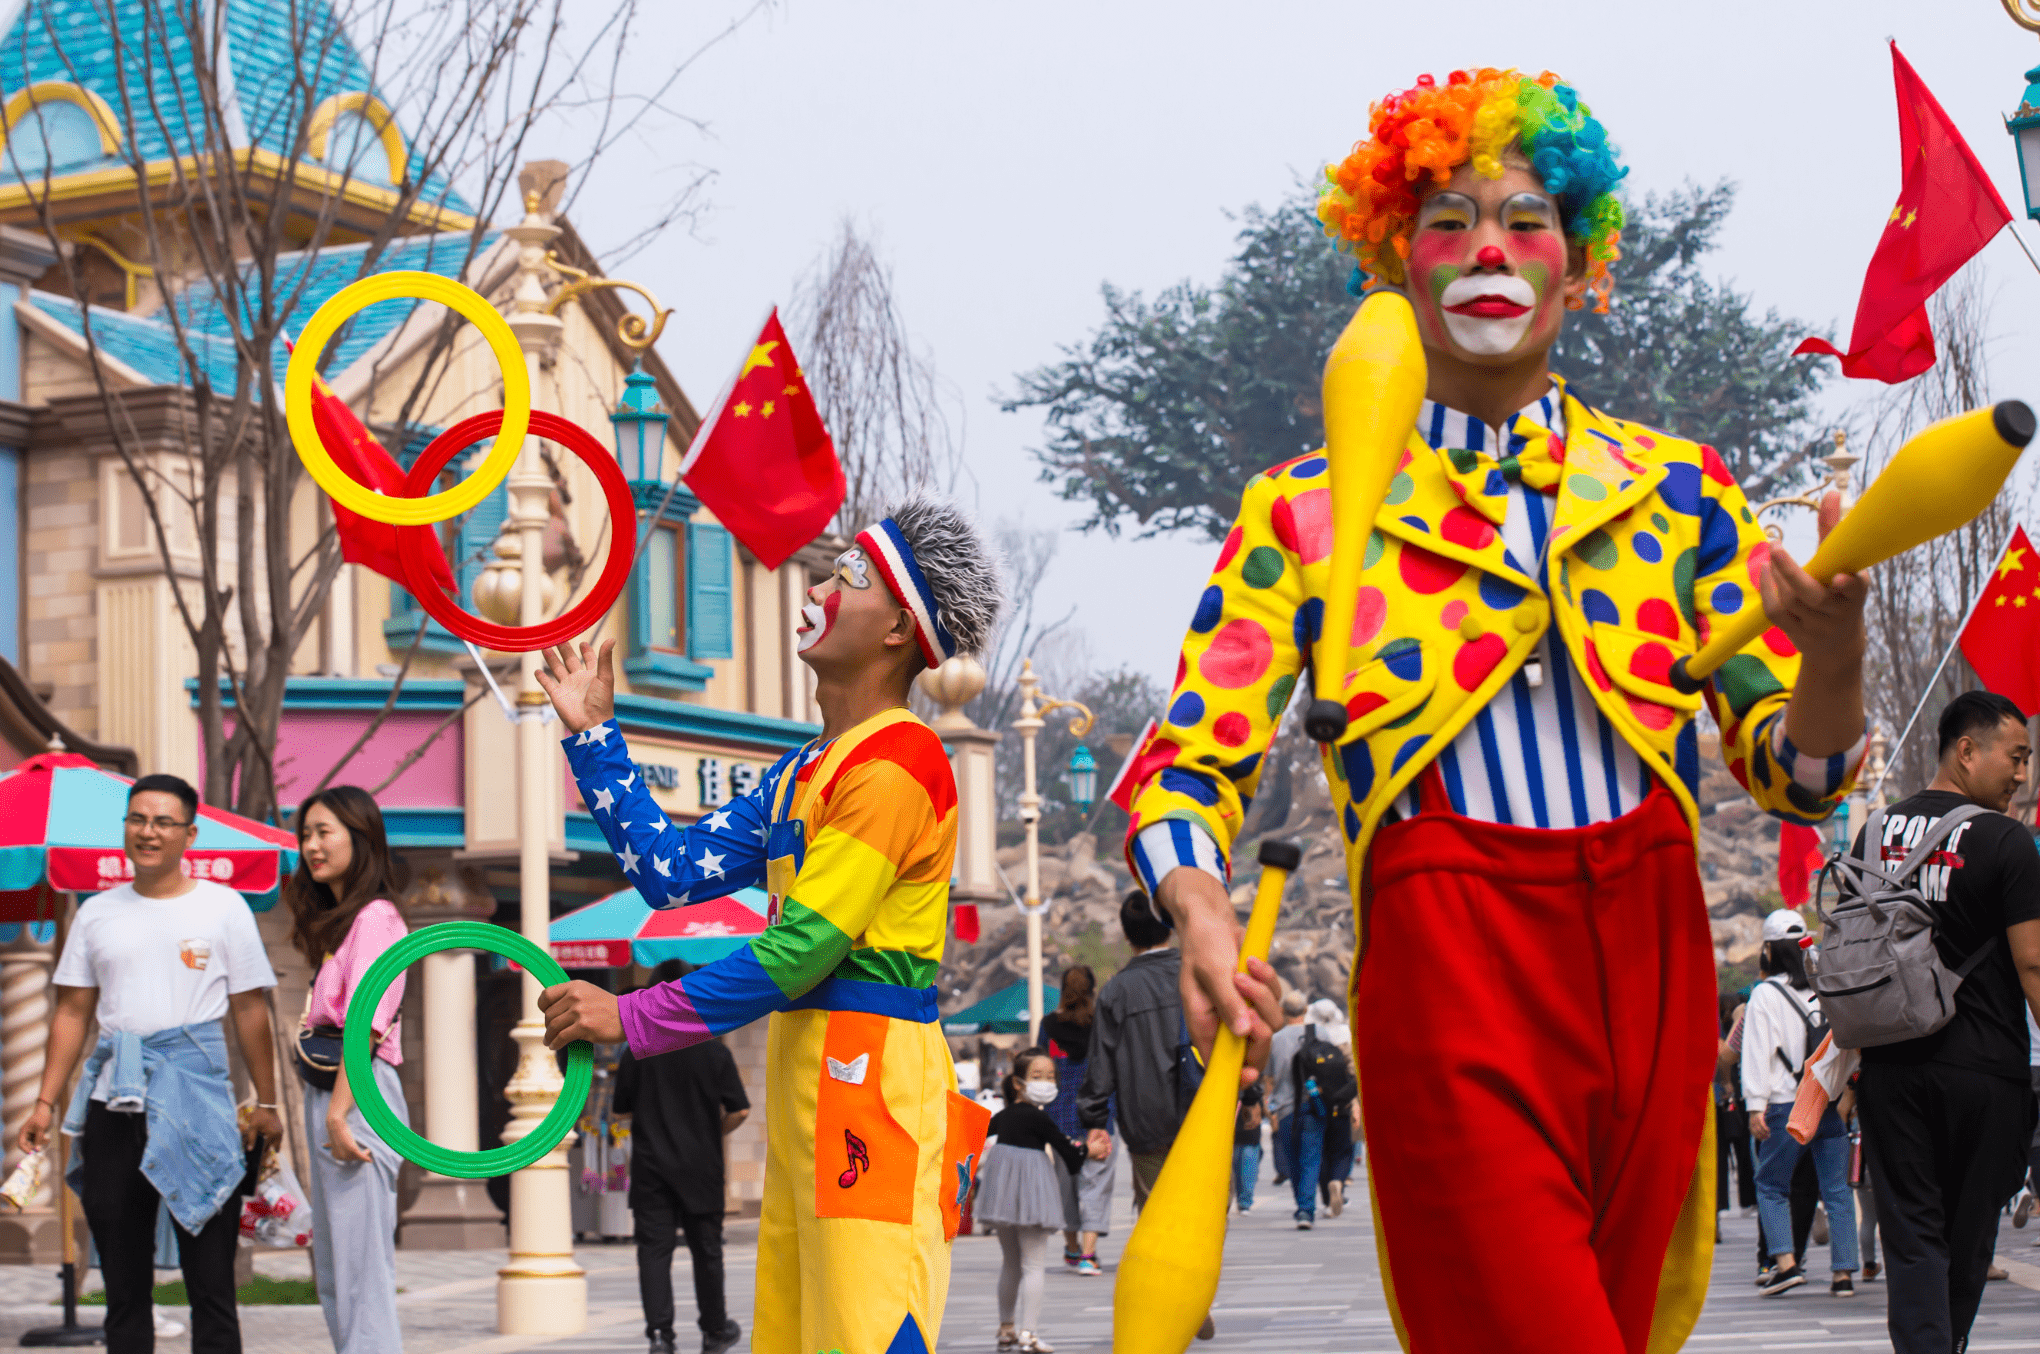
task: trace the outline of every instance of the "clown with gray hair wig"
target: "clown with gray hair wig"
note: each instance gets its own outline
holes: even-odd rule
[[[619,997],[584,981],[552,986],[540,998],[551,1048],[577,1041],[626,1042],[639,1059],[686,1047],[768,1018],[767,1162],[752,1347],[761,1354],[811,1354],[815,1349],[928,1351],[939,1331],[960,1204],[981,1154],[988,1113],[954,1092],[954,1070],[937,1018],[936,976],[948,927],[948,887],[956,849],[957,794],[942,741],[906,707],[914,678],[956,654],[982,652],[1004,606],[999,564],[973,522],[951,503],[915,495],[856,535],[827,578],[808,589],[797,637],[824,719],[821,735],[782,756],[749,791],[677,824],[651,799],[614,714],[613,641],[550,652],[538,677],[568,732],[564,750],[583,799],[627,878],[655,908],[675,908],[758,886],[767,892],[767,930],[724,957],[676,980]]]

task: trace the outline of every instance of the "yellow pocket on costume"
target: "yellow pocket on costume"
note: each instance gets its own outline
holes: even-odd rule
[[[829,1013],[819,1080],[815,1129],[815,1215],[824,1218],[855,1218],[912,1225],[920,1144],[892,1118],[882,1091],[883,1056],[890,1019],[866,1012],[838,1011]]]

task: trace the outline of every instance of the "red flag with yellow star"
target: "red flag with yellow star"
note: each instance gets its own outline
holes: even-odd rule
[[[775,568],[824,530],[843,502],[847,484],[831,440],[774,308],[724,396],[698,430],[679,471],[693,492],[766,568]]]
[[[1925,307],[1926,300],[2013,218],[1956,126],[1893,42],[1891,46],[1898,105],[1902,188],[1868,268],[1847,354],[1821,339],[1807,338],[1794,351],[1840,357],[1844,375],[1896,383],[1926,371],[1935,361],[1934,340]]]
[[[2040,563],[2022,526],[2015,529],[1959,639],[1963,655],[1987,689],[2006,696],[2029,714],[2040,713]]]

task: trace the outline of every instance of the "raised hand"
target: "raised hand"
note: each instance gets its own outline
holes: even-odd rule
[[[610,719],[614,713],[615,683],[613,668],[614,640],[603,640],[599,649],[584,641],[578,647],[563,645],[545,652],[535,677],[568,731],[578,733]]]

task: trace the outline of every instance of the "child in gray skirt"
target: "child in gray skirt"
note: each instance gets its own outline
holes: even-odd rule
[[[1001,1087],[1007,1107],[992,1117],[986,1151],[979,1175],[975,1217],[999,1237],[1003,1260],[998,1292],[1000,1323],[996,1349],[1017,1354],[1053,1354],[1053,1347],[1038,1335],[1048,1237],[1065,1224],[1061,1181],[1049,1152],[1059,1155],[1071,1174],[1082,1168],[1084,1145],[1065,1134],[1043,1109],[1059,1092],[1054,1060],[1046,1050],[1035,1046],[1018,1052]]]

